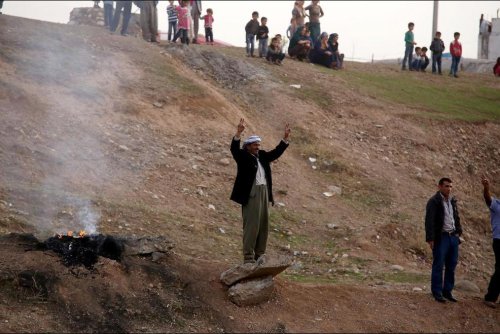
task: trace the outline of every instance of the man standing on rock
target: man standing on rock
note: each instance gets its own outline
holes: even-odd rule
[[[288,123],[286,124],[283,138],[276,148],[270,151],[260,150],[261,138],[255,135],[250,136],[244,141],[242,150],[240,147],[240,137],[245,128],[244,119],[240,119],[236,133],[231,144],[231,152],[233,157],[237,164],[237,173],[231,197],[232,200],[242,205],[243,227],[243,247],[244,263],[254,263],[263,264],[268,235],[268,223],[269,215],[268,206],[269,202],[274,203],[272,191],[272,180],[270,163],[280,157],[289,145],[288,141],[291,130]]]
[[[427,202],[425,221],[426,241],[432,250],[433,255],[433,259],[431,281],[431,291],[436,301],[443,303],[447,300],[454,302],[458,302],[451,293],[454,287],[455,275],[455,269],[458,261],[459,237],[462,233],[456,198],[450,196],[452,188],[452,181],[448,178],[441,178],[438,184],[438,192]],[[443,284],[443,267],[445,271]]]
[[[484,298],[484,304],[490,307],[496,308],[496,302],[500,294],[500,199],[491,196],[489,180],[482,176],[483,196],[486,204],[490,210],[493,239],[493,247],[495,258],[495,271],[491,278],[488,288],[488,291]]]

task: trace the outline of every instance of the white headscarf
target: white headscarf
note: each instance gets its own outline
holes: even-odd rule
[[[257,142],[261,142],[261,138],[260,137],[256,135],[253,135],[249,137],[243,142],[243,146],[244,146]]]

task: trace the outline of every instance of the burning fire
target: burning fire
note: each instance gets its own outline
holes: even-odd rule
[[[76,238],[82,238],[86,236],[87,234],[85,230],[80,230],[77,235],[74,231],[69,230],[71,231],[67,231],[66,236]],[[57,238],[61,239],[63,236],[63,234],[57,233],[56,236]]]

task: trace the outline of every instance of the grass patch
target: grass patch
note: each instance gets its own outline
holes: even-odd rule
[[[425,283],[429,281],[429,275],[427,274],[414,273],[402,272],[390,272],[381,274],[374,276],[378,279],[381,279],[386,282],[401,283],[409,283],[416,284]]]
[[[317,283],[332,284],[339,283],[339,280],[336,278],[331,278],[314,276],[298,274],[290,274],[284,273],[283,276],[287,279],[291,281],[302,283]]]
[[[500,95],[499,90],[485,85],[480,78],[470,78],[454,80],[439,76],[439,80],[424,80],[429,74],[421,74],[422,78],[400,73],[386,72],[369,73],[361,71],[353,71],[348,74],[348,80],[364,93],[389,102],[393,102],[411,107],[425,110],[425,115],[430,118],[447,119],[455,119],[472,122],[483,121],[500,121]]]

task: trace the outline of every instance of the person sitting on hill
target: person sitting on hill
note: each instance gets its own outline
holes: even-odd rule
[[[307,58],[312,45],[311,40],[308,34],[307,28],[304,26],[298,28],[296,32],[290,41],[288,50],[288,54],[293,58],[297,58],[300,62]]]
[[[285,54],[281,52],[281,47],[279,39],[277,37],[273,37],[267,51],[266,60],[270,62],[275,64],[280,65],[285,57]]]
[[[319,64],[331,68],[333,67],[333,53],[329,50],[328,43],[328,34],[324,31],[320,36],[314,47],[309,54],[309,58],[312,63]]]
[[[419,70],[424,73],[426,69],[430,62],[428,56],[426,55],[427,49],[426,47],[422,47],[421,50],[420,66]]]
[[[497,61],[493,68],[494,75],[497,77],[500,77],[500,56],[499,58],[498,56]]]
[[[338,33],[334,33],[329,36],[328,43],[329,50],[332,52],[333,61],[335,66],[332,68],[337,69],[341,69],[343,68],[343,64],[344,54],[339,53],[338,49],[339,45],[338,40]]]
[[[413,58],[410,69],[412,71],[417,71],[420,69],[421,57],[421,48],[419,47],[415,47],[415,53],[412,58]]]

